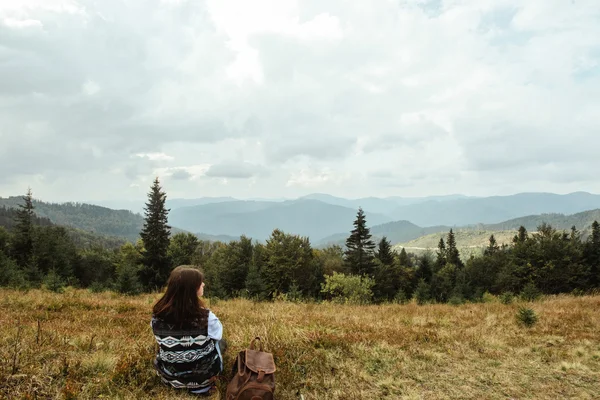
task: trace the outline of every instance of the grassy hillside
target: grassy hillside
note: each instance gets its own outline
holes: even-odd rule
[[[396,221],[372,226],[370,229],[373,241],[377,242],[385,236],[392,244],[409,241],[431,233],[448,231],[450,227],[441,226],[427,227],[420,227],[408,221]],[[316,244],[317,247],[325,247],[329,245],[336,244],[343,246],[350,232],[349,230],[347,233],[340,233],[332,235],[320,240]]]
[[[463,257],[473,254],[477,254],[481,253],[482,249],[489,244],[489,238],[493,233],[499,245],[511,243],[513,238],[518,232],[514,230],[498,231],[482,230],[454,230],[457,246]],[[423,236],[417,239],[395,245],[394,247],[398,252],[403,246],[408,252],[419,253],[429,250],[433,250],[437,248],[440,238],[446,239],[448,231],[443,231]]]
[[[600,221],[600,208],[570,215],[558,214],[551,214],[531,215],[510,220],[495,224],[480,224],[459,228],[457,229],[469,233],[464,233],[465,247],[479,246],[482,241],[486,243],[491,233],[507,231],[517,230],[522,225],[526,227],[528,231],[533,232],[543,223],[547,223],[560,230],[569,230],[574,225],[586,236],[592,223],[596,220]],[[451,227],[438,225],[436,226],[422,227],[408,221],[402,220],[376,225],[371,225],[371,232],[374,240],[378,240],[385,236],[394,244],[400,244],[415,247],[436,247],[440,236],[446,234]],[[317,246],[325,246],[329,244],[338,244],[343,245],[350,231],[331,235],[317,242]],[[417,244],[406,244],[417,239]],[[433,245],[429,244],[432,240],[436,242]],[[423,240],[419,238],[426,236]]]
[[[535,230],[543,223],[549,224],[555,228],[561,230],[570,230],[572,226],[576,226],[579,231],[588,231],[594,221],[600,221],[600,209],[596,209],[570,215],[558,214],[551,214],[533,215],[509,220],[501,223],[488,225],[485,226],[486,229],[495,230],[517,229],[523,225],[527,230],[531,231]]]
[[[600,319],[597,312],[600,307],[600,296],[572,297],[553,297],[530,305],[539,316],[538,324],[529,329],[516,325],[515,317],[519,304],[503,305],[498,302],[458,306],[442,305],[414,305],[351,306],[330,304],[256,303],[245,300],[234,300],[215,303],[210,307],[221,319],[229,346],[225,359],[225,370],[230,372],[235,353],[244,348],[255,335],[263,336],[267,350],[274,352],[277,369],[277,400],[316,399],[483,399],[531,398],[542,399],[569,398],[594,398],[600,391]],[[0,398],[169,399],[194,398],[163,386],[151,367],[156,345],[149,326],[150,309],[157,296],[122,297],[112,293],[93,294],[80,290],[69,290],[62,295],[36,290],[26,294],[0,289]],[[15,349],[17,353],[14,375],[12,369]],[[219,384],[223,395],[226,380]]]

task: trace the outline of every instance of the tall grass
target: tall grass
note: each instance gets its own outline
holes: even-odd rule
[[[459,305],[390,305],[354,306],[334,304],[258,303],[240,299],[214,303],[211,308],[222,320],[230,347],[226,356],[226,370],[230,369],[236,352],[244,348],[256,334],[264,338],[266,348],[274,353],[278,370],[276,374],[278,399],[370,399],[419,399],[594,398],[600,391],[600,296],[558,296],[527,305],[534,309],[540,320],[527,330],[515,322],[515,315],[522,302],[506,305],[499,302]],[[34,290],[26,293],[0,289],[0,398],[62,399],[133,398],[174,399],[188,397],[162,385],[153,372],[152,363],[155,347],[149,324],[150,310],[158,295],[124,297],[110,292],[98,293],[67,288],[63,294]],[[219,384],[223,395],[226,380]]]

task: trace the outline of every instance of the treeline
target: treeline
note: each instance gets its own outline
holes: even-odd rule
[[[111,236],[125,238],[133,242],[138,239],[140,230],[143,224],[143,217],[128,210],[114,210],[104,207],[82,203],[70,202],[58,204],[56,203],[48,203],[32,199],[32,205],[36,211],[36,218],[41,218],[52,222],[57,225],[78,229],[88,233],[92,233],[102,236]],[[0,198],[0,210],[4,209],[9,211],[15,211],[23,202],[22,198],[18,197],[10,197],[8,198]],[[0,222],[0,226],[6,226],[6,224]]]
[[[11,208],[7,208],[5,205],[0,208],[0,227],[3,227],[7,229],[12,229],[17,222],[17,210]],[[33,215],[31,221],[34,225],[39,226],[49,226],[53,225],[51,221],[47,218],[41,217],[36,216],[38,215]]]
[[[0,228],[0,285],[20,287],[44,287],[59,291],[66,285],[88,287],[94,290],[114,290],[130,294],[162,289],[171,270],[178,265],[196,265],[204,271],[206,279],[206,295],[220,298],[245,297],[263,300],[286,298],[291,300],[322,299],[357,303],[402,302],[415,298],[418,303],[480,301],[485,293],[513,295],[519,294],[532,299],[542,293],[583,293],[598,288],[600,283],[600,228],[598,222],[593,223],[589,237],[584,240],[575,228],[568,232],[559,231],[544,223],[531,235],[522,226],[510,245],[499,246],[492,235],[483,256],[462,259],[452,230],[440,241],[436,252],[417,256],[402,249],[397,253],[385,237],[376,244],[372,239],[364,214],[360,208],[344,247],[334,245],[323,249],[313,249],[308,238],[275,230],[264,244],[244,236],[228,243],[203,241],[188,232],[171,235],[165,203],[166,196],[156,179],[148,196],[140,239],[134,243],[128,242],[115,249],[104,246],[86,246],[76,242],[65,228],[46,224],[35,216],[31,191],[26,195],[13,216],[15,222],[6,229]]]

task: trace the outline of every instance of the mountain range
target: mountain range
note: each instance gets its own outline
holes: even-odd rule
[[[205,234],[237,236],[244,234],[259,240],[265,240],[276,227],[290,233],[309,236],[314,243],[339,243],[350,232],[358,206],[365,210],[368,224],[376,236],[386,236],[394,243],[407,241],[426,234],[443,231],[455,227],[498,224],[527,216],[553,213],[567,215],[600,208],[600,195],[580,192],[563,195],[548,193],[524,193],[508,196],[480,197],[470,197],[459,195],[417,198],[403,198],[399,197],[379,198],[346,199],[323,194],[314,194],[294,200],[280,201],[251,201],[237,200],[182,207],[171,210],[170,220],[173,225],[192,232]]]
[[[600,219],[600,211],[577,214],[586,211],[600,209],[600,195],[580,192],[563,195],[548,193],[522,193],[510,196],[472,197],[460,195],[414,198],[392,197],[383,198],[369,197],[358,199],[346,199],[325,194],[314,194],[291,200],[240,200],[229,197],[211,197],[195,199],[169,199],[166,206],[170,208],[169,221],[174,233],[183,230],[195,233],[199,237],[206,240],[234,240],[243,234],[259,241],[265,241],[274,229],[310,237],[312,243],[318,246],[333,243],[342,244],[352,228],[358,207],[365,209],[367,222],[375,239],[385,236],[394,243],[408,242],[422,236],[459,227],[492,230],[511,230],[523,225],[530,231],[542,222],[548,222],[560,229],[567,229],[573,224],[584,231],[594,219]],[[115,201],[114,204],[128,205],[127,209],[115,210],[102,206],[80,203],[67,203],[59,204],[36,201],[36,211],[39,216],[48,218],[54,223],[68,226],[103,235],[115,236],[135,240],[143,223],[143,216],[133,211],[144,206],[142,201]],[[20,197],[0,198],[0,206],[14,207],[21,201]]]

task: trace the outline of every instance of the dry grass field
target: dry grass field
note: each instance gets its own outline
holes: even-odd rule
[[[531,328],[520,327],[514,318],[520,304],[504,305],[498,302],[462,305],[414,305],[353,306],[332,304],[256,303],[246,300],[219,301],[210,306],[222,321],[229,344],[225,368],[230,368],[236,351],[244,348],[255,334],[264,337],[267,349],[274,353],[277,367],[277,399],[517,399],[598,398],[600,394],[600,296],[575,297],[559,296],[528,304],[539,316],[539,322]],[[162,399],[193,398],[163,386],[151,369],[155,346],[149,324],[150,310],[158,295],[125,297],[112,293],[93,294],[84,290],[68,289],[63,295],[35,289],[26,293],[0,289],[0,398],[15,399],[126,399],[143,398]],[[223,395],[225,383],[219,384]]]

